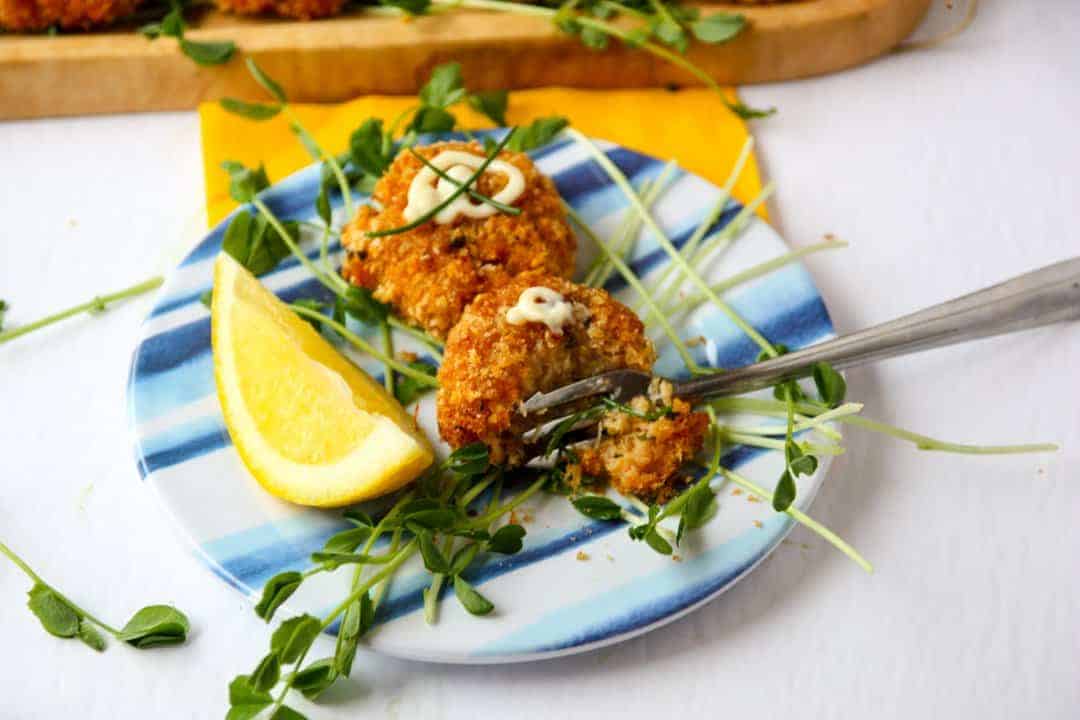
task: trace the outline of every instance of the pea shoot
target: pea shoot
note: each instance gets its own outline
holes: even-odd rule
[[[183,54],[201,66],[213,66],[227,63],[235,55],[236,47],[232,41],[209,42],[201,41],[192,41],[185,37],[186,25],[184,12],[187,7],[196,4],[190,0],[169,0],[168,11],[161,19],[142,25],[137,31],[151,41],[163,37],[175,38]]]

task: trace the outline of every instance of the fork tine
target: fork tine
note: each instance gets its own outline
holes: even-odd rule
[[[611,371],[577,381],[545,393],[537,393],[522,404],[522,412],[527,415],[555,415],[554,409],[578,405],[585,399],[601,395],[609,395],[618,400],[631,398],[646,391],[653,377],[646,372],[624,369]]]

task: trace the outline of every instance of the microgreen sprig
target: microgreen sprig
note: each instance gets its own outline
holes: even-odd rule
[[[458,187],[464,187],[467,194],[471,197],[498,210],[504,214],[515,215],[521,215],[521,209],[498,201],[467,186],[465,182],[455,179],[433,164],[426,158],[411,147],[407,150],[424,165],[439,177]]]
[[[141,295],[156,289],[162,285],[165,280],[160,276],[156,276],[145,281],[119,291],[95,297],[88,301],[30,323],[6,330],[0,329],[0,344],[10,341],[34,331],[83,313],[97,314],[105,311],[111,304]],[[0,324],[2,324],[3,311],[8,306],[0,300]]]
[[[141,26],[138,31],[151,41],[163,37],[172,37],[176,39],[182,52],[197,64],[207,66],[220,65],[228,62],[234,55],[236,47],[232,41],[210,42],[191,41],[185,37],[186,24],[184,18],[185,6],[192,4],[187,0],[170,0],[170,9],[161,19]]]
[[[0,542],[0,554],[4,555],[34,583],[29,594],[28,606],[48,633],[61,638],[76,638],[96,651],[103,651],[107,645],[99,630],[103,631],[118,640],[139,649],[185,643],[190,625],[185,615],[175,608],[165,605],[153,605],[142,608],[121,628],[113,627],[86,611],[44,580],[4,543]]]

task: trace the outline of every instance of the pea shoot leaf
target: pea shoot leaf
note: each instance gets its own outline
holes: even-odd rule
[[[746,105],[741,101],[726,102],[726,107],[741,119],[746,120],[758,119],[768,117],[776,113],[776,108],[763,109],[753,108]]]
[[[307,720],[306,716],[290,707],[286,705],[282,705],[277,709],[269,719],[270,720]]]
[[[435,389],[432,385],[423,384],[414,378],[398,373],[395,377],[394,395],[402,405],[407,405],[426,393]],[[422,360],[417,360],[408,363],[409,367],[432,377],[435,376],[437,368],[429,362]]]
[[[253,274],[261,275],[273,269],[286,257],[290,255],[289,247],[281,239],[277,232],[262,215],[254,216],[240,211],[227,226],[222,243],[222,249]],[[299,242],[299,225],[293,221],[285,221],[283,225],[293,242]]]
[[[249,677],[250,686],[257,691],[268,691],[272,690],[279,680],[281,675],[280,661],[276,653],[271,652],[261,660],[253,673]]]
[[[676,536],[676,542],[680,543],[684,534],[688,530],[696,529],[704,525],[716,514],[717,506],[714,493],[710,487],[710,477],[704,477],[688,490],[686,501],[683,506]]]
[[[654,27],[654,33],[661,42],[674,48],[682,54],[689,48],[689,40],[684,30],[677,22],[667,19],[662,19]]]
[[[417,133],[429,133],[448,132],[454,129],[456,122],[456,117],[441,107],[425,107],[418,110],[407,128]]]
[[[819,362],[813,366],[813,379],[819,395],[822,401],[831,408],[839,406],[845,399],[847,387],[844,377],[827,363]]]
[[[339,306],[342,317],[346,315],[366,325],[381,325],[389,315],[389,308],[374,298],[372,293],[369,289],[351,286],[344,295],[337,297],[335,312],[337,314]]]
[[[9,307],[8,303],[0,298],[0,331],[4,330],[3,329],[4,321],[4,316],[6,311]]]
[[[589,26],[582,26],[578,32],[579,37],[583,45],[590,49],[599,51],[607,48],[609,44],[609,36],[599,29]]]
[[[702,42],[710,44],[717,44],[727,42],[739,34],[745,28],[746,22],[744,15],[719,12],[698,19],[690,24],[691,31],[696,39]]]
[[[456,450],[445,460],[445,468],[457,474],[470,476],[483,474],[488,469],[490,462],[490,455],[488,447],[482,443],[472,443]]]
[[[523,546],[522,540],[526,534],[525,530],[521,525],[515,524],[508,524],[498,529],[488,542],[487,548],[489,552],[510,555],[515,554],[521,550]]]
[[[280,113],[282,109],[281,106],[261,103],[248,102],[233,98],[227,97],[222,99],[218,102],[222,108],[231,113],[256,121],[263,121],[274,117]]]
[[[349,150],[349,158],[355,166],[370,175],[378,177],[385,172],[393,158],[393,149],[391,144],[383,141],[385,137],[382,119],[368,118],[350,135]]]
[[[508,150],[519,152],[526,152],[547,145],[570,123],[564,116],[551,116],[537,119],[528,125],[517,128],[514,135],[506,146]]]
[[[799,445],[792,441],[785,443],[785,455],[787,467],[794,476],[805,475],[812,475],[816,470],[818,465],[816,457],[805,453]]]
[[[356,525],[370,528],[374,526],[374,520],[365,512],[358,509],[351,509],[343,512],[343,518]]]
[[[238,162],[230,160],[221,162],[221,167],[229,174],[230,180],[229,192],[231,197],[239,203],[251,202],[258,193],[270,186],[270,181],[262,163],[257,169],[249,168]]]
[[[210,42],[204,41],[192,41],[181,37],[179,44],[181,51],[188,57],[201,66],[214,66],[226,63],[231,59],[236,50],[236,45],[231,41]]]
[[[457,575],[465,571],[472,563],[479,551],[481,546],[477,543],[470,543],[463,546],[456,551],[450,561],[449,574]]]
[[[598,495],[586,495],[572,500],[573,506],[582,514],[593,519],[611,521],[621,519],[622,508],[617,503],[606,497]]]
[[[446,574],[450,571],[450,566],[447,560],[441,551],[437,546],[431,533],[429,532],[420,532],[418,536],[419,549],[426,569],[430,572],[436,574]]]
[[[473,93],[468,96],[468,105],[488,118],[498,126],[506,126],[506,113],[508,105],[508,93],[505,89]]]
[[[49,587],[40,583],[36,583],[29,592],[28,607],[37,617],[45,630],[56,637],[65,638],[75,637],[79,630],[81,618],[78,612],[61,596]]]
[[[293,679],[293,689],[300,691],[308,700],[314,700],[334,683],[338,675],[333,666],[333,658],[323,658],[312,663],[296,673]]]
[[[190,625],[186,616],[174,607],[163,605],[152,605],[140,609],[117,634],[117,638],[137,648],[142,649],[165,645],[181,644],[186,640]]]
[[[303,580],[302,573],[294,571],[286,571],[274,576],[265,583],[260,601],[254,608],[257,616],[269,622],[278,608],[298,589]]]
[[[87,620],[82,620],[79,625],[77,637],[85,644],[96,651],[100,652],[104,650],[106,646],[106,641],[99,631]]]
[[[368,527],[354,527],[342,531],[330,537],[326,542],[323,549],[329,552],[350,553],[356,550],[359,545],[367,540],[371,534],[371,529]]]
[[[421,89],[419,93],[420,102],[427,108],[446,108],[458,102],[464,98],[465,92],[460,63],[452,62],[437,66],[432,72],[428,81]]]
[[[426,13],[431,4],[430,0],[379,0],[379,3],[386,6],[395,7],[402,10],[411,15],[422,15]]]
[[[321,632],[321,625],[318,619],[310,615],[305,614],[288,619],[280,624],[271,637],[271,649],[279,656],[281,664],[291,664],[296,662],[308,649]]]
[[[774,491],[772,506],[778,512],[783,512],[789,509],[796,497],[797,491],[795,482],[789,471],[785,469]]]
[[[466,581],[458,575],[454,577],[454,588],[456,596],[464,608],[471,614],[481,616],[489,614],[494,608],[493,604],[477,591]]]
[[[248,675],[239,675],[229,684],[229,694],[230,710],[225,720],[250,720],[273,703],[273,699],[267,691],[256,689],[252,684]]]
[[[666,556],[672,554],[673,550],[672,546],[664,539],[655,526],[649,528],[644,537],[645,542],[655,551]]]

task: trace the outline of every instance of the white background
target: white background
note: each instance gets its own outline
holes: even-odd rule
[[[850,374],[851,397],[864,401],[871,416],[951,439],[992,442],[1054,440],[1062,445],[1057,455],[986,458],[923,453],[896,442],[853,431],[813,511],[850,541],[878,566],[870,577],[807,532],[798,531],[758,570],[722,598],[663,630],[617,646],[569,659],[505,667],[454,667],[416,664],[360,653],[355,680],[333,691],[311,717],[466,718],[724,717],[739,718],[1076,718],[1080,712],[1080,325],[1056,327],[893,362]],[[797,247],[833,232],[853,248],[810,260],[840,331],[856,329],[1079,253],[1080,7],[1070,0],[1023,2],[987,1],[973,29],[939,49],[890,57],[863,68],[823,79],[747,89],[748,102],[779,106],[780,115],[756,125],[766,171],[780,186],[774,213],[782,233]],[[94,319],[81,319],[0,348],[0,534],[44,575],[115,623],[145,602],[175,602],[191,616],[195,630],[187,648],[142,653],[113,644],[104,656],[44,634],[24,605],[27,582],[11,565],[0,562],[0,718],[211,718],[224,716],[228,679],[251,668],[267,644],[267,631],[240,596],[210,575],[184,548],[135,472],[123,399],[127,366],[146,298]],[[5,218],[0,250],[0,295],[14,305],[8,319],[15,324],[156,273],[179,248],[195,239],[202,219],[198,123],[194,113],[0,124],[0,193]]]

